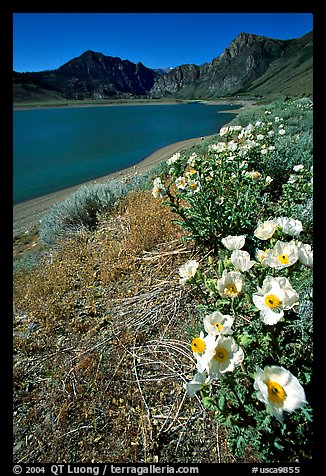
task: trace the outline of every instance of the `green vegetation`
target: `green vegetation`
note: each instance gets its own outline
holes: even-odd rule
[[[311,452],[312,412],[303,387],[309,396],[312,365],[312,313],[307,311],[311,302],[312,280],[312,223],[304,220],[305,228],[297,216],[306,217],[312,201],[312,166],[311,105],[306,99],[282,104],[278,103],[264,111],[263,119],[243,126],[232,124],[220,130],[221,141],[208,147],[206,154],[186,156],[177,155],[170,159],[169,175],[163,180],[159,176],[154,180],[153,195],[161,199],[179,218],[176,222],[188,232],[187,238],[199,246],[200,259],[187,261],[179,270],[181,285],[191,284],[193,296],[202,301],[199,308],[201,317],[196,328],[192,329],[192,349],[196,362],[196,373],[186,387],[189,396],[199,392],[204,406],[214,413],[218,422],[228,430],[228,439],[234,455],[244,457],[248,449],[257,451],[260,462],[293,462],[306,460]],[[303,124],[307,127],[300,137],[300,131]],[[267,414],[257,400],[265,404]],[[284,416],[283,411],[290,412],[291,416]]]
[[[275,102],[240,114],[216,136],[170,158],[158,168],[125,184],[110,181],[102,186],[82,188],[60,205],[53,207],[42,221],[41,228],[32,232],[31,239],[42,238],[39,259],[26,268],[22,259],[14,275],[14,460],[24,462],[141,462],[180,463],[245,462],[298,463],[311,461],[313,444],[311,371],[312,363],[312,243],[313,235],[312,202],[312,105],[308,99]],[[24,236],[16,237],[14,249],[21,255]]]

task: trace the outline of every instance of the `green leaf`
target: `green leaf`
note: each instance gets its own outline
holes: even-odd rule
[[[210,410],[215,411],[217,409],[216,406],[214,399],[215,398],[209,397],[204,397],[202,398],[202,402],[204,406],[204,407]]]
[[[223,394],[221,394],[218,399],[218,406],[221,411],[225,410],[224,409],[225,403],[225,398]]]
[[[253,340],[252,336],[246,333],[242,333],[244,334],[239,335],[238,339],[241,346],[244,347],[248,346]]]
[[[276,438],[274,441],[274,445],[277,449],[282,450],[284,450],[284,446],[281,443],[279,438]]]
[[[312,409],[308,407],[302,407],[302,412],[308,421],[311,422],[313,420],[312,413]]]

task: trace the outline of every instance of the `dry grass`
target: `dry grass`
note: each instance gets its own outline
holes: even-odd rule
[[[81,462],[153,462],[172,463],[233,462],[222,431],[214,420],[213,415],[202,407],[200,400],[186,395],[183,385],[193,374],[194,362],[189,343],[188,328],[196,326],[197,316],[193,299],[179,284],[177,268],[193,253],[180,243],[180,229],[173,224],[171,213],[147,192],[128,196],[114,215],[103,217],[96,232],[79,235],[62,243],[48,256],[43,264],[29,273],[18,272],[14,284],[14,461],[27,463],[46,462],[66,463]]]

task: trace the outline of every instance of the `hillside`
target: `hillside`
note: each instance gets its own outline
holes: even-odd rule
[[[122,60],[117,57],[106,56],[101,53],[88,50],[80,56],[69,61],[56,70],[30,73],[14,73],[14,100],[18,102],[23,96],[25,100],[32,99],[33,94],[40,89],[40,95],[72,100],[85,99],[100,99],[125,97],[132,98],[146,95],[154,83],[154,78],[161,74],[147,68],[140,62],[135,64],[127,60]]]
[[[55,70],[38,72],[14,73],[14,84],[13,95],[14,105],[30,102],[68,100],[108,100],[146,98],[212,99],[227,96],[247,95],[254,96],[280,94],[296,97],[304,95],[309,96],[313,94],[312,86],[313,64],[313,38],[311,32],[298,39],[286,40],[279,40],[242,32],[230,44],[221,54],[209,63],[198,66],[194,64],[181,65],[169,70],[152,70],[139,62],[136,64],[118,57],[106,56],[101,53],[88,50],[78,57],[74,58]]]
[[[276,40],[260,36],[244,33],[240,33],[223,52],[209,63],[198,67],[194,65],[186,65],[178,67],[165,75],[156,79],[153,87],[149,93],[154,97],[161,97],[169,94],[175,97],[186,99],[203,99],[246,94],[261,95],[268,95],[272,93],[282,93],[289,96],[312,95],[312,32],[301,38],[292,40]]]
[[[79,200],[73,195],[50,209],[35,229],[23,233],[14,239],[13,459],[15,463],[163,463],[271,463],[299,465],[313,462],[314,442],[312,419],[315,402],[312,376],[313,354],[312,249],[313,245],[312,184],[312,101],[305,98],[277,102],[245,110],[212,137],[199,142],[179,155],[167,156],[160,166],[130,180],[131,189],[124,195],[122,184],[114,181],[79,189]],[[226,357],[233,360],[220,374],[208,365],[213,381],[194,381],[203,351],[194,347],[202,342],[208,318],[221,318],[224,322],[210,321],[219,351],[205,356],[223,363]],[[269,365],[277,366],[272,381],[258,383],[268,394],[269,401],[258,392],[257,366],[267,372]],[[265,280],[278,281],[259,304],[256,298],[265,287]],[[186,275],[184,265],[190,261],[199,268]],[[269,309],[268,322],[258,306],[262,303]],[[95,200],[108,191],[106,206]]]

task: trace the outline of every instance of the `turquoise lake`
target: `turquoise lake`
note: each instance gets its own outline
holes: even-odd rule
[[[234,118],[236,114],[219,112],[236,109],[240,106],[222,105],[209,105],[198,103],[186,104],[142,105],[99,107],[65,108],[15,111],[13,122],[13,200],[15,204],[91,180],[136,164],[154,151],[169,144],[186,139],[217,133],[221,127]]]

